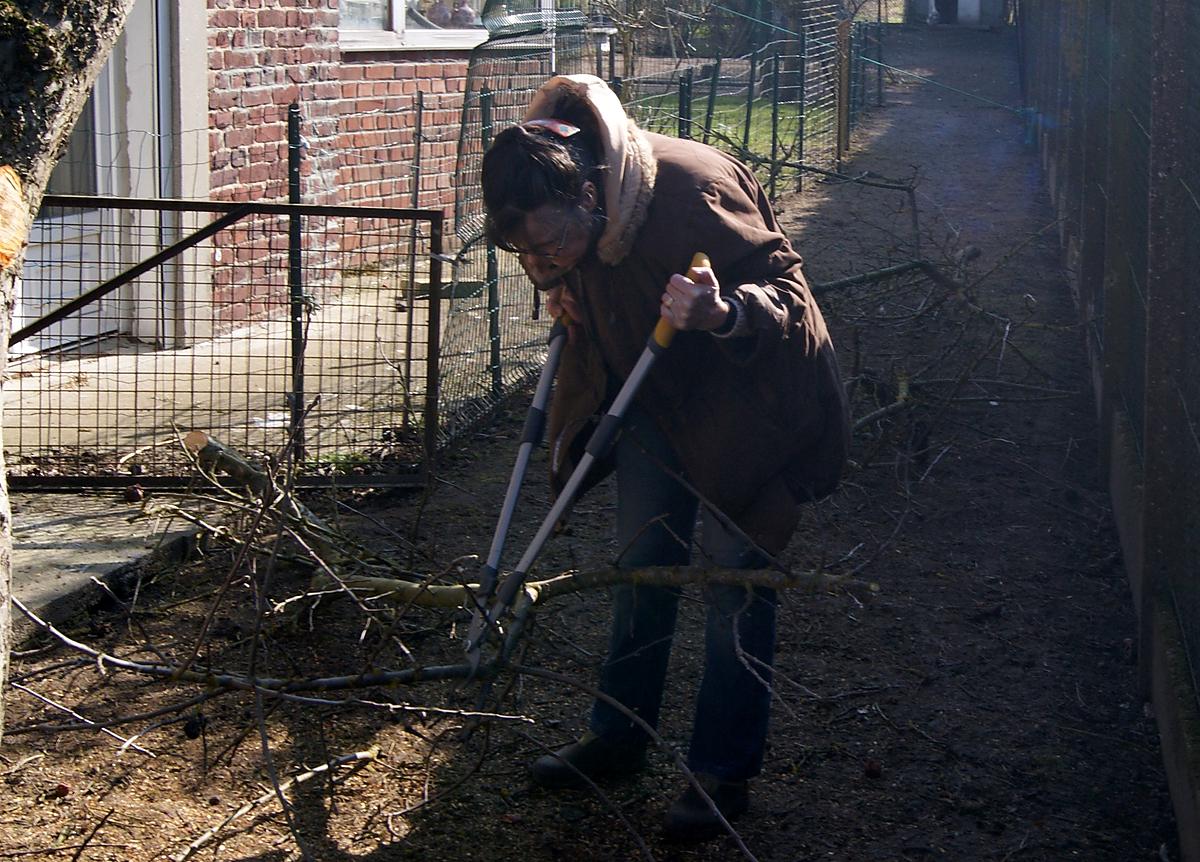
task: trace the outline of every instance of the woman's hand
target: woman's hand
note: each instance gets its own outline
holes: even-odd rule
[[[556,285],[545,291],[545,308],[549,315],[556,319],[561,318],[565,312],[575,322],[582,321],[582,313],[576,300],[565,284],[561,281]]]
[[[680,274],[672,275],[661,298],[660,315],[677,330],[689,330],[710,331],[717,329],[725,323],[731,309],[730,304],[720,295],[718,282],[711,268],[704,267],[690,271],[697,276],[695,280]]]

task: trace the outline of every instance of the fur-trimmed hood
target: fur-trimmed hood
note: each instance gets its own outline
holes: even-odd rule
[[[608,167],[603,186],[607,223],[598,240],[596,252],[599,259],[610,266],[617,265],[627,256],[645,219],[654,190],[657,166],[651,147],[644,134],[627,116],[619,99],[601,78],[580,74],[553,77],[540,87],[527,108],[525,120],[555,118],[557,109],[564,98],[583,104],[590,110],[599,131],[600,161]]]

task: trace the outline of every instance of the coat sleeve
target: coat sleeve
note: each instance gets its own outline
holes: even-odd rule
[[[732,165],[727,173],[711,179],[703,185],[689,215],[689,232],[696,247],[708,253],[724,294],[736,296],[743,305],[749,328],[747,336],[719,341],[730,361],[741,364],[753,362],[765,351],[787,337],[791,328],[810,319],[813,302],[802,273],[802,258],[793,248],[779,226],[764,192],[750,173],[739,165]]]
[[[780,228],[762,188],[747,169],[737,164],[703,184],[697,203],[690,208],[692,232],[698,247],[708,252],[723,293],[734,293],[743,303],[750,332],[744,337],[713,340],[724,356],[753,380],[775,380],[779,385],[772,387],[772,419],[779,428],[792,429],[804,445],[788,462],[784,475],[797,500],[819,499],[837,486],[849,446],[849,416],[845,393],[829,333],[823,317],[802,274],[802,261]]]

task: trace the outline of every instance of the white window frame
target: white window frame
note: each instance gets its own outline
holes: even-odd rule
[[[388,0],[392,29],[377,30],[357,29],[339,26],[339,43],[342,52],[356,52],[410,50],[470,50],[486,40],[487,32],[484,28],[427,30],[422,28],[405,29],[407,0]]]

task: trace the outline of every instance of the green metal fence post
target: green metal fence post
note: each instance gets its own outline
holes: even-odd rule
[[[769,198],[774,200],[776,189],[776,178],[779,171],[779,158],[778,154],[779,144],[779,133],[780,85],[781,77],[779,48],[776,48],[773,54],[772,63],[773,78],[772,83],[771,128],[771,157],[769,179]]]
[[[750,138],[753,114],[753,106],[755,95],[755,83],[757,75],[758,59],[758,48],[754,47],[751,54],[745,113],[745,123],[743,135],[742,148],[747,154],[750,150]]]
[[[443,238],[443,220],[441,214],[437,214],[430,224],[430,246],[429,309],[426,352],[426,388],[423,444],[424,448],[424,472],[427,478],[432,474],[437,447],[440,419],[439,411],[440,395],[440,344]]]
[[[807,45],[805,28],[801,26],[798,33],[798,63],[799,75],[798,86],[799,98],[797,104],[798,120],[797,125],[796,158],[797,163],[803,164],[805,155],[805,141],[807,98]],[[804,172],[802,168],[797,173],[797,192],[801,191],[803,187],[803,178]]]
[[[489,345],[489,370],[491,378],[491,388],[493,396],[498,396],[502,390],[502,373],[500,355],[500,304],[498,284],[499,277],[497,251],[493,243],[489,241],[486,247],[486,284]],[[491,89],[483,88],[480,93],[481,141],[482,151],[486,152],[490,146],[492,134],[492,105],[493,95]]]
[[[837,23],[837,99],[838,125],[836,164],[840,173],[843,157],[848,151],[849,147],[851,88],[851,65],[850,61],[851,37],[851,22],[842,20]]]
[[[711,133],[718,87],[721,71],[721,58],[718,50],[715,61],[710,68],[710,84],[707,97],[706,109],[703,133],[703,142],[707,144]]]
[[[693,68],[686,68],[679,78],[678,97],[678,137],[686,139],[691,137],[691,96]]]
[[[290,306],[291,391],[288,395],[290,414],[290,432],[293,443],[294,460],[301,461],[305,454],[304,425],[305,395],[304,361],[305,357],[305,319],[306,307],[303,284],[302,259],[302,217],[297,214],[289,215],[288,266],[288,279]],[[298,103],[292,103],[288,110],[288,182],[289,204],[301,204],[301,152],[300,109]]]
[[[694,137],[693,128],[694,85],[695,77],[695,68],[688,68],[685,73],[686,89],[686,100],[685,105],[686,109],[687,135],[689,139]]]
[[[403,400],[404,407],[402,419],[403,426],[407,428],[411,420],[412,407],[410,390],[415,320],[414,312],[416,300],[418,222],[414,221],[410,233],[408,280],[404,303],[408,312],[405,323],[404,387]],[[422,179],[421,170],[423,131],[423,93],[416,92],[415,112],[413,165],[411,175],[411,206],[417,210],[420,205],[421,183]]]
[[[865,62],[867,30],[864,24],[860,23],[855,26],[852,47],[852,54],[855,78],[854,87],[855,91],[853,121],[856,127],[866,101]]]
[[[883,23],[881,21],[877,26],[876,57],[877,101],[877,106],[884,107],[884,35],[886,31]]]

